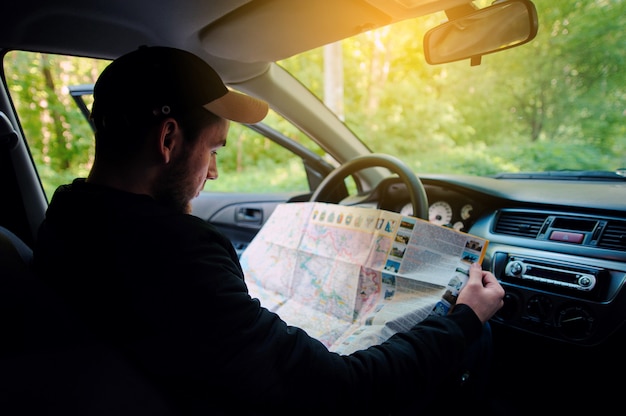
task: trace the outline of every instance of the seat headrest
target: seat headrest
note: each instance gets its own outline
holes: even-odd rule
[[[4,147],[10,150],[12,150],[17,147],[18,143],[18,136],[10,121],[4,113],[0,111],[0,147]]]
[[[16,235],[12,232],[4,227],[0,226],[0,267],[10,273],[23,273],[29,271],[31,267],[33,259],[32,249]]]

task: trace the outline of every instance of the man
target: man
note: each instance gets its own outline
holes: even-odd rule
[[[255,124],[266,116],[267,103],[228,90],[213,69],[195,55],[168,47],[142,47],[110,63],[95,84],[92,117],[96,127],[96,156],[89,176],[59,188],[51,201],[35,250],[35,262],[41,276],[66,300],[95,338],[122,351],[155,383],[183,414],[339,414],[392,414],[424,408],[428,400],[456,383],[463,372],[469,349],[480,342],[485,324],[502,305],[504,291],[493,275],[475,265],[451,315],[428,318],[408,332],[395,335],[383,344],[344,357],[331,352],[301,329],[290,326],[249,296],[237,255],[230,242],[208,223],[190,214],[190,201],[202,190],[207,179],[218,179],[216,153],[226,143],[228,120]]]

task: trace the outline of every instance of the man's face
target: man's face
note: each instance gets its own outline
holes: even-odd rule
[[[182,140],[182,150],[174,155],[171,161],[166,167],[158,183],[155,198],[159,201],[172,206],[180,212],[191,213],[191,200],[197,196],[203,189],[207,179],[217,179],[218,175],[217,164],[217,150],[225,146],[229,124],[225,119],[222,122],[212,125],[203,129],[196,141],[192,143],[187,140]]]

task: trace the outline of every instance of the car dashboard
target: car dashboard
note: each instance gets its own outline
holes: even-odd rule
[[[502,179],[457,175],[425,175],[420,177],[427,193],[429,206],[429,221],[488,239],[489,243],[483,263],[484,268],[491,270],[506,290],[504,306],[492,320],[495,324],[565,343],[587,346],[600,345],[626,322],[626,218],[626,182],[617,182],[529,179]],[[396,198],[389,209],[410,213],[411,209],[408,199]]]

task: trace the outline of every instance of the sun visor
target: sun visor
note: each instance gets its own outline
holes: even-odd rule
[[[225,17],[214,22],[202,31],[200,39],[205,50],[209,53],[220,58],[249,63],[281,60],[302,52],[322,46],[393,22],[392,18],[366,2],[352,1],[348,2],[332,0],[298,1],[299,7],[298,13],[293,13],[293,0],[278,0],[269,2],[252,2],[234,11]]]

